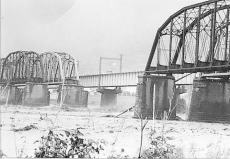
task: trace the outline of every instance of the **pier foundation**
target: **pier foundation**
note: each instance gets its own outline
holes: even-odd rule
[[[101,97],[100,106],[103,107],[109,106],[113,106],[117,105],[117,96],[120,92],[121,94],[121,89],[119,88],[112,89],[101,88],[97,90],[97,91],[101,93]]]
[[[2,105],[6,104],[13,105],[18,105],[22,104],[22,89],[19,89],[18,87],[10,85],[6,86],[1,86],[1,91],[0,104]]]
[[[87,107],[88,103],[88,92],[84,90],[83,86],[81,86],[73,84],[71,86],[71,84],[69,85],[63,85],[65,86],[60,85],[58,91],[59,89],[58,101],[60,105],[61,97],[63,101],[63,105],[67,106],[78,107]],[[62,92],[61,90],[63,89],[63,94],[60,93]]]
[[[45,106],[49,105],[50,97],[50,95],[48,89],[48,85],[44,84],[32,83],[28,82],[24,88],[23,90],[22,105],[27,106]]]
[[[230,81],[228,80],[214,79],[208,79],[196,78],[198,79],[194,79],[193,86],[192,96],[190,105],[189,112],[188,120],[193,121],[211,121],[209,122],[223,121],[230,122]]]
[[[154,114],[154,118],[159,119],[167,118],[172,119],[176,117],[176,111],[175,104],[176,100],[175,85],[175,81],[174,77],[170,76],[161,76],[145,75],[143,76],[139,76],[138,78],[138,82],[136,94],[136,105],[134,113],[134,116],[140,118],[147,118],[152,119]]]

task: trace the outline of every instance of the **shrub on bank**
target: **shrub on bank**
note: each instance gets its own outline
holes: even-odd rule
[[[94,154],[99,154],[102,149],[103,151],[102,145],[99,143],[92,140],[88,140],[84,139],[80,136],[84,135],[78,130],[72,131],[73,132],[67,131],[60,132],[58,133],[54,133],[56,132],[50,130],[47,136],[43,136],[39,141],[35,141],[40,143],[39,149],[35,149],[35,157],[38,158],[92,158],[93,153]]]
[[[150,136],[151,146],[151,147],[143,151],[141,158],[144,159],[177,159],[181,159],[183,158],[183,154],[180,149],[176,148],[175,146],[168,143],[169,137],[165,137],[164,135],[156,135],[155,132],[151,132]]]

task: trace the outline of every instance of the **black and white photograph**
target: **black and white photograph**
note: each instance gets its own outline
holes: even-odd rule
[[[230,0],[0,0],[0,158],[51,158],[116,159],[230,159]]]

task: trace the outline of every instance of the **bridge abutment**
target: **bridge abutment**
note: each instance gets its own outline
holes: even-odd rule
[[[214,79],[204,79],[200,78],[198,79],[194,79],[192,95],[191,102],[189,110],[189,113],[188,120],[193,121],[225,121],[230,122],[230,81],[228,80]]]
[[[169,118],[171,119],[176,117],[176,111],[175,106],[176,94],[174,93],[175,85],[175,81],[174,77],[170,76],[161,76],[146,75],[142,76],[138,76],[138,82],[136,94],[136,107],[134,112],[134,116],[136,117],[149,118],[149,119],[153,118],[153,110],[154,112],[154,117],[157,119],[161,119],[164,117],[165,113],[167,113]]]
[[[63,105],[69,106],[80,107],[87,107],[88,103],[88,92],[84,90],[83,86],[81,86],[74,84],[69,84],[62,86],[61,84],[59,87],[59,92],[58,99],[58,103],[60,103],[62,97],[63,103]],[[61,94],[62,91],[60,90],[63,90],[63,93]]]
[[[22,105],[27,106],[45,106],[49,105],[50,97],[50,95],[48,89],[48,85],[46,84],[42,84],[27,82],[26,85],[23,90]]]
[[[101,88],[97,90],[97,91],[101,93],[101,97],[100,106],[102,107],[109,106],[113,106],[117,105],[117,96],[120,92],[121,94],[121,89],[119,88],[112,89]]]

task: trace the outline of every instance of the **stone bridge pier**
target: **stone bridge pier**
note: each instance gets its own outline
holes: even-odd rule
[[[18,105],[22,104],[22,96],[23,92],[22,89],[21,89],[16,86],[10,85],[6,85],[8,86],[1,86],[1,90],[0,93],[1,91],[0,104],[2,105],[7,104],[14,105]]]
[[[67,106],[78,107],[87,107],[88,103],[88,92],[84,90],[83,86],[82,86],[75,84],[65,84],[64,86],[60,85],[59,84],[58,95],[58,101],[59,105],[62,97],[63,102],[63,105]],[[63,89],[63,93],[61,95],[61,93]]]
[[[193,86],[192,96],[190,105],[189,110],[188,120],[193,121],[225,121],[230,122],[230,81],[228,80],[218,79],[214,79],[196,78],[198,79],[194,79]]]
[[[120,87],[118,88],[113,89],[101,88],[97,89],[98,92],[101,93],[101,97],[100,106],[102,107],[109,106],[113,106],[117,105],[117,95],[122,92],[121,91]]]
[[[27,106],[45,106],[49,105],[50,97],[50,93],[48,89],[48,85],[46,84],[37,83],[27,82],[26,85],[23,90],[22,101],[22,105]]]
[[[47,84],[28,82],[27,81],[24,88],[18,88],[17,86],[13,85],[1,86],[1,93],[0,104],[2,105],[6,104],[13,105],[36,106],[48,106],[50,102],[50,92]],[[61,94],[62,87],[63,86],[59,85],[58,92],[58,96],[57,100],[60,105],[61,97],[61,95],[63,100],[63,104],[67,106],[82,107],[87,107],[88,101],[88,92],[84,90],[83,86],[80,86],[76,84],[65,84],[63,87],[63,93]]]
[[[139,76],[138,78],[138,82],[136,94],[136,105],[134,113],[134,117],[140,117],[145,118],[152,119],[154,113],[154,118],[158,119],[162,119],[165,117],[172,119],[176,117],[176,110],[175,106],[176,98],[176,93],[174,93],[175,87],[175,80],[173,76],[159,76],[149,75],[145,75],[143,76]]]

